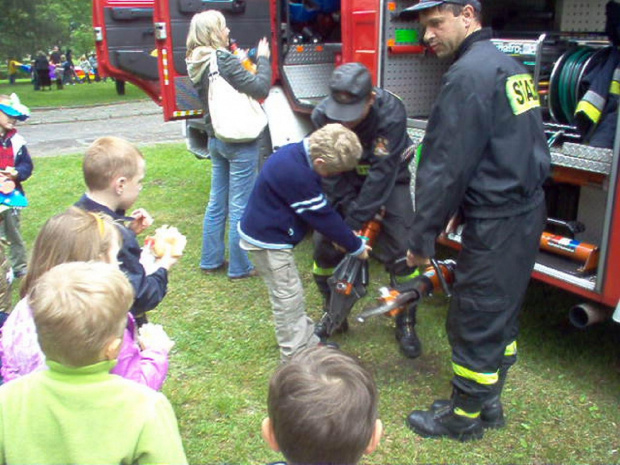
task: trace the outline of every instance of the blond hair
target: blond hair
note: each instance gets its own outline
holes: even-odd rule
[[[223,32],[226,27],[226,21],[224,16],[221,12],[214,10],[207,10],[196,14],[192,17],[186,41],[187,53],[186,57],[191,57],[194,50],[199,47],[206,47],[214,49],[225,47],[228,45],[225,41]]]
[[[104,350],[116,338],[122,338],[127,319],[127,314],[134,298],[133,289],[126,276],[114,265],[101,262],[73,262],[59,265],[53,268],[40,277],[28,295],[28,301],[32,311],[40,346],[47,358],[67,366],[78,367],[90,365],[103,360]]]
[[[325,162],[325,168],[330,172],[334,173],[352,170],[356,167],[362,154],[362,148],[358,136],[351,130],[337,123],[326,125],[312,133],[309,138],[309,145],[310,157],[313,161],[321,157]]]
[[[107,136],[96,139],[87,149],[83,162],[83,171],[84,179],[88,189],[99,191],[107,189],[112,181],[119,176],[123,176],[129,179],[135,177],[138,173],[140,162],[144,157],[142,153],[133,145],[129,142],[121,138],[111,136]]]
[[[40,276],[53,267],[62,263],[80,261],[107,260],[107,255],[113,245],[120,244],[121,238],[117,227],[109,216],[99,213],[88,212],[76,207],[70,207],[69,209],[48,219],[38,234],[33,247],[27,273],[21,284],[20,295],[23,299]]]

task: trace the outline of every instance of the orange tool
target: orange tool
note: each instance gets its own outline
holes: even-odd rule
[[[447,260],[442,262],[436,262],[434,266],[429,268],[422,274],[410,281],[402,285],[400,289],[383,287],[379,290],[381,294],[376,303],[371,305],[361,312],[357,318],[358,322],[363,322],[370,317],[378,315],[395,316],[402,312],[408,304],[420,301],[423,297],[431,294],[434,290],[443,288],[454,281],[454,270],[457,264],[452,260]],[[441,274],[438,274],[438,269]]]

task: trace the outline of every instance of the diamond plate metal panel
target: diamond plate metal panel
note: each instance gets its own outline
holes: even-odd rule
[[[562,153],[565,155],[604,163],[611,164],[613,159],[613,150],[602,148],[592,147],[584,145],[566,142],[562,147]]]
[[[572,143],[564,143],[563,146],[551,148],[551,160],[554,165],[577,169],[590,172],[603,174],[609,176],[611,173],[613,158],[613,151],[610,149],[598,148]],[[408,133],[416,147],[421,143],[424,136],[424,130],[416,128],[408,128]]]
[[[298,46],[292,45],[289,49],[284,60],[283,72],[294,94],[297,99],[319,99],[324,97],[329,94],[328,81],[335,67],[335,54],[341,50],[340,44],[304,44]]]
[[[329,91],[328,82],[333,70],[335,66],[333,63],[325,63],[323,64],[300,65],[284,66],[284,72],[296,98],[300,99],[315,98],[320,98],[328,95]]]
[[[341,46],[328,46],[320,44],[304,44],[298,46],[292,45],[289,49],[284,60],[284,65],[294,65],[332,63],[335,63],[335,53],[341,50]]]
[[[586,171],[608,175],[611,173],[611,165],[608,163],[604,163],[565,155],[559,152],[551,151],[551,158],[552,164]]]
[[[602,32],[605,28],[605,6],[608,0],[563,0],[561,10],[560,27],[561,31],[568,32]]]
[[[598,148],[574,143],[566,142],[560,147],[552,149],[551,154],[553,164],[566,167],[573,168],[596,173],[600,173],[609,176],[611,171],[614,158],[612,149]]]

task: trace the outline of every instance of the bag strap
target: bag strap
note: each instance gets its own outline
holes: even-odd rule
[[[218,69],[216,50],[213,50],[210,60],[210,68],[208,77],[210,78],[215,76],[219,74],[219,67]]]

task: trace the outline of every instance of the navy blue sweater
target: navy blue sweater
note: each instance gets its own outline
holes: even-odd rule
[[[107,207],[94,201],[84,194],[74,205],[87,211],[104,213],[108,215],[115,221],[122,236],[122,245],[118,255],[119,267],[125,274],[134,288],[135,295],[134,302],[130,311],[134,315],[139,316],[155,307],[162,301],[166,294],[168,281],[168,271],[160,266],[153,274],[146,275],[144,267],[140,262],[141,249],[138,243],[135,233],[124,224],[132,222],[133,218],[124,216],[125,211],[112,211]]]
[[[329,204],[322,190],[320,176],[313,170],[303,142],[282,146],[277,152],[270,156],[259,174],[238,228],[242,238],[251,244],[264,249],[283,249],[292,248],[302,240],[310,226],[355,255],[361,254],[365,247],[363,241],[351,231],[342,218]]]

